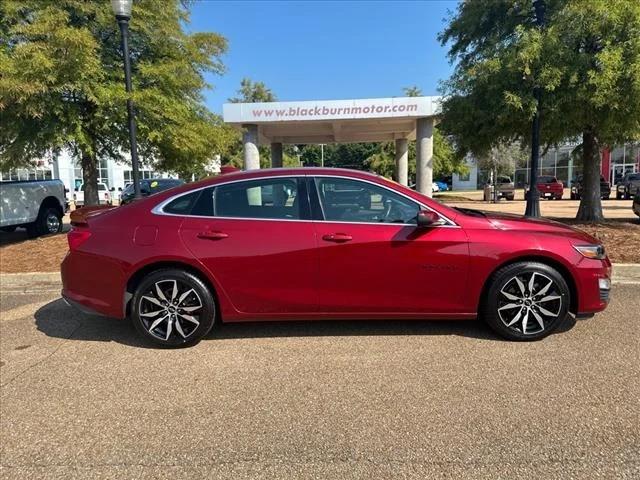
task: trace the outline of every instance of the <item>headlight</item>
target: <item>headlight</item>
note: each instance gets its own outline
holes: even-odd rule
[[[623,185],[619,185],[618,187],[618,191],[623,191],[625,190],[625,186]]]
[[[574,245],[574,248],[586,258],[603,260],[606,257],[605,248],[601,245]]]

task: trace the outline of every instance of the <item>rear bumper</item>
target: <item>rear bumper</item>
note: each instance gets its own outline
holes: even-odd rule
[[[68,303],[88,313],[117,318],[124,318],[123,307],[124,275],[119,265],[111,259],[101,256],[77,251],[68,253],[61,264],[61,275],[63,287],[61,295]]]

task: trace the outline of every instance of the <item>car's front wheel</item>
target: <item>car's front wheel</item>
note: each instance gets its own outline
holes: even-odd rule
[[[520,262],[500,268],[493,276],[482,310],[482,316],[494,331],[507,339],[524,341],[544,338],[560,326],[565,319],[569,310],[570,292],[566,281],[557,270],[545,264],[537,262]]]
[[[203,338],[213,327],[216,315],[215,301],[211,292],[205,283],[195,275],[179,269],[163,269],[152,273],[144,278],[136,290],[132,299],[131,317],[135,327],[144,338],[158,345],[168,347],[181,347],[193,345]]]

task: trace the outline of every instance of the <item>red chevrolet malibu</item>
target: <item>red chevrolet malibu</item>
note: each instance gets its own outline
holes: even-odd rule
[[[593,237],[559,223],[448,207],[405,187],[372,174],[342,169],[303,168],[262,170],[233,173],[175,188],[121,207],[91,212],[76,219],[68,237],[70,249],[62,264],[63,298],[79,308],[122,319],[129,316],[142,336],[162,346],[182,346],[196,343],[218,323],[279,319],[483,319],[501,336],[515,340],[537,340],[553,332],[569,313],[586,317],[607,307],[612,267],[601,244]]]

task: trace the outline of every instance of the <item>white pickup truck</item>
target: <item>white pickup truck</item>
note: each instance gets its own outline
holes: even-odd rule
[[[98,197],[100,205],[111,205],[112,201],[110,193],[108,188],[106,184],[100,182],[97,184],[98,190]],[[76,207],[84,206],[84,184],[81,184],[75,191],[73,195],[74,202]]]
[[[0,231],[10,232],[19,227],[25,227],[30,237],[60,232],[62,228],[62,219],[64,215],[66,204],[64,183],[59,180],[42,180],[38,181],[14,181],[0,182],[1,199],[0,204]]]

